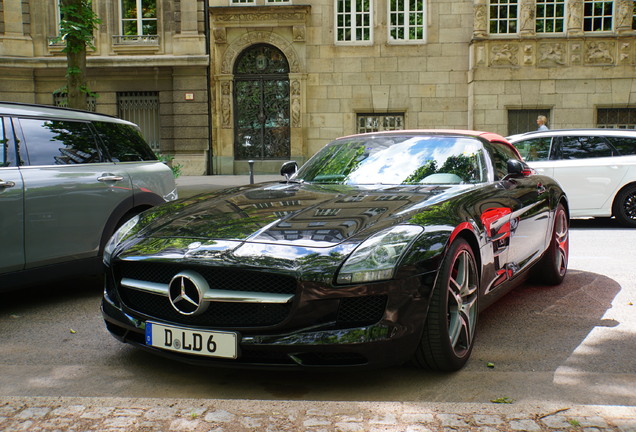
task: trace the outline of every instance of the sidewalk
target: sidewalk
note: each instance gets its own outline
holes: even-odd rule
[[[636,407],[598,406],[487,404],[467,404],[408,402],[288,401],[164,399],[88,398],[61,397],[57,398],[13,397],[0,399],[0,429],[4,432],[22,431],[37,432],[79,432],[88,431],[111,432],[247,432],[437,432],[464,431],[486,432],[503,431],[526,431],[530,432],[559,431],[636,432]]]

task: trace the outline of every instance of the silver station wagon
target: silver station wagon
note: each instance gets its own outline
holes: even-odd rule
[[[618,222],[627,227],[636,227],[636,131],[625,129],[600,129],[569,129],[532,132],[513,136],[507,138],[518,150],[526,162],[540,174],[547,175],[556,179],[566,192],[570,205],[570,213],[572,217],[615,217]]]
[[[21,285],[73,275],[98,274],[102,271],[102,252],[107,241],[119,226],[141,211],[177,198],[175,181],[170,168],[158,160],[135,124],[110,116],[75,110],[35,105],[0,102],[0,291]]]

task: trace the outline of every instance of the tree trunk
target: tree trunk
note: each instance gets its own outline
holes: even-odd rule
[[[84,90],[86,89],[86,51],[85,47],[77,51],[67,52],[68,70],[67,77],[68,99],[68,107],[86,110],[87,108],[87,94]]]

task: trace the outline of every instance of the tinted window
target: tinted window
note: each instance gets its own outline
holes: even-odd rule
[[[515,143],[514,145],[518,150],[525,161],[543,161],[549,159],[550,151],[550,146],[552,139],[551,137],[544,137],[540,138],[535,138]]]
[[[560,155],[560,159],[579,159],[588,158],[609,157],[613,156],[613,150],[602,137],[575,136],[573,137],[562,137],[561,142]]]
[[[21,119],[20,122],[25,139],[29,165],[63,165],[93,163],[100,162],[100,157],[93,134],[88,123],[68,121],[33,119]]]
[[[0,167],[15,166],[14,164],[11,164],[9,156],[9,142],[5,135],[4,120],[0,117]]]
[[[626,137],[607,137],[611,144],[619,151],[621,155],[636,155],[636,138]]]
[[[510,159],[518,159],[518,157],[512,149],[506,146],[501,144],[493,143],[492,147],[493,151],[492,153],[496,179],[501,179],[505,177],[508,173],[508,169],[507,164]]]
[[[108,153],[113,161],[118,162],[143,161],[146,160],[156,160],[156,156],[143,138],[140,132],[135,128],[126,124],[103,122],[94,122],[94,125],[100,138],[105,145]]]

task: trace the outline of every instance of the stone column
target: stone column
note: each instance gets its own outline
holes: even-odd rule
[[[617,9],[615,13],[616,19],[616,30],[619,34],[632,31],[633,4],[634,4],[633,0],[617,0]]]
[[[181,0],[180,4],[181,10],[181,35],[186,34],[197,35],[197,0]]]
[[[488,30],[488,19],[487,0],[474,0],[474,23],[473,38],[482,38],[487,36]]]
[[[534,36],[536,32],[536,0],[520,0],[519,26],[520,36]]]
[[[566,3],[567,13],[567,34],[570,36],[578,36],[583,34],[583,0],[570,0]]]

